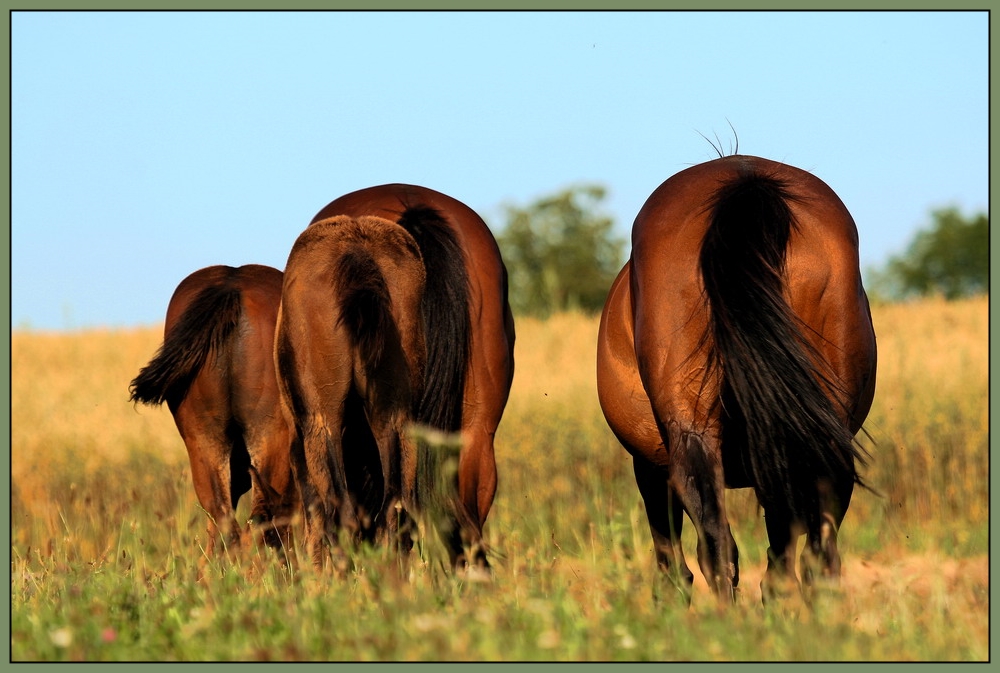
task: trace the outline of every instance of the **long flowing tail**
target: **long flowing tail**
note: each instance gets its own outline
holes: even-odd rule
[[[708,338],[711,348],[708,364],[722,375],[724,433],[745,432],[745,464],[761,503],[787,504],[794,519],[808,523],[820,516],[820,488],[853,482],[861,484],[854,461],[864,461],[823,386],[837,387],[814,365],[814,350],[804,338],[798,320],[783,295],[786,248],[795,223],[789,204],[795,200],[784,183],[768,176],[749,174],[719,188],[710,205],[711,223],[701,246],[700,265],[711,314]]]
[[[213,285],[202,290],[191,303],[165,336],[163,344],[148,365],[143,368],[129,386],[131,401],[151,405],[159,405],[166,402],[173,408],[183,400],[210,353],[221,349],[239,321],[242,309],[240,289],[227,285]]]
[[[426,288],[422,307],[427,356],[423,394],[416,411],[416,418],[418,422],[446,432],[457,432],[461,427],[466,370],[470,351],[469,284],[462,250],[454,234],[439,212],[426,206],[408,206],[398,221],[416,240],[423,257],[426,273]]]

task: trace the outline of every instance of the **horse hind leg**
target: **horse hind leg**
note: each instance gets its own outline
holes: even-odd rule
[[[733,603],[739,580],[738,565],[738,551],[728,521],[725,502],[725,486],[721,456],[716,438],[693,431],[682,431],[678,428],[670,432],[671,471],[670,482],[699,533],[697,549],[699,565],[709,585],[720,601]]]
[[[765,524],[769,541],[767,569],[761,583],[762,601],[766,604],[772,601],[786,601],[799,594],[808,602],[813,599],[818,583],[832,588],[837,582],[841,572],[841,560],[837,545],[838,530],[843,517],[843,504],[850,496],[850,487],[840,490],[839,496],[833,496],[832,491],[821,484],[819,491],[819,511],[806,522],[794,520],[786,505],[764,504]],[[806,535],[806,542],[799,560],[799,578],[795,572],[795,558],[797,541],[804,531]]]
[[[218,555],[217,543],[221,536],[224,552],[236,552],[241,546],[242,540],[240,527],[235,519],[232,501],[230,457],[231,447],[225,439],[190,434],[184,438],[188,450],[195,492],[199,502],[208,517],[205,557],[210,558]]]
[[[483,538],[483,526],[493,503],[497,487],[497,474],[494,447],[495,434],[474,425],[474,429],[463,434],[463,442],[458,455],[456,482],[453,486],[458,496],[454,504],[454,529],[450,538],[453,566],[457,568],[472,569],[487,572],[490,567]]]
[[[819,516],[808,525],[807,542],[800,559],[800,570],[804,588],[808,593],[807,598],[811,598],[820,580],[827,587],[831,588],[838,583],[841,573],[841,560],[837,543],[839,530],[853,491],[853,480],[847,481],[838,488],[834,488],[829,481],[823,480],[818,485],[820,508]]]
[[[400,551],[408,551],[409,547],[405,544],[402,537],[410,537],[411,533],[407,524],[414,508],[412,498],[406,496],[402,476],[403,446],[398,425],[388,421],[376,421],[372,425],[372,431],[378,451],[382,474],[383,499],[375,518],[376,538],[396,547]]]
[[[281,413],[275,416],[260,416],[247,423],[247,430],[244,435],[247,447],[248,463],[246,468],[251,484],[250,524],[254,538],[259,540],[266,546],[289,555],[292,551],[291,538],[292,522],[299,501],[293,478],[291,450],[292,434]]]
[[[324,539],[327,522],[331,517],[320,494],[327,492],[321,488],[325,480],[320,479],[320,486],[317,485],[317,475],[310,473],[308,467],[309,461],[306,456],[306,443],[300,425],[293,433],[289,451],[291,471],[301,498],[304,527],[304,539],[306,554],[314,568],[321,569],[325,559],[329,554]],[[328,470],[325,475],[327,483],[329,478]]]
[[[666,476],[662,470],[636,454],[633,460],[633,469],[637,485],[643,500],[654,545],[654,551],[659,570],[685,604],[690,604],[694,577],[685,560],[681,542],[681,535],[684,515],[681,503],[677,495],[669,485]]]
[[[764,506],[765,525],[769,542],[766,571],[761,583],[762,601],[765,605],[772,601],[786,599],[798,591],[798,584],[794,570],[794,562],[796,546],[796,540],[800,535],[794,530],[790,515],[786,507],[772,506]]]
[[[360,528],[353,502],[348,491],[343,461],[343,446],[340,432],[323,426],[309,429],[302,440],[302,456],[298,460],[301,464],[296,470],[296,478],[299,482],[306,518],[306,548],[314,567],[321,568],[328,558],[332,561],[334,571],[340,574],[346,573],[350,562],[341,545],[341,532],[356,541],[360,533]],[[301,480],[305,473],[305,483]]]
[[[805,586],[810,587],[816,584],[817,578],[836,581],[840,577],[841,569],[841,560],[837,546],[837,523],[829,513],[823,513],[815,529],[810,531],[807,537],[807,543],[800,559],[800,570]]]
[[[284,550],[287,554],[292,552],[291,533],[292,504],[287,502],[285,496],[272,486],[270,482],[252,463],[249,469],[252,483],[252,501],[250,515],[250,523],[254,531],[264,545],[277,551]]]
[[[357,508],[348,483],[344,452],[345,448],[340,430],[325,430],[325,443],[332,485],[332,498],[330,498],[335,507],[335,516],[326,522],[326,535],[329,543],[337,545],[340,530],[345,531],[353,543],[359,542],[362,534],[362,527],[358,515]]]

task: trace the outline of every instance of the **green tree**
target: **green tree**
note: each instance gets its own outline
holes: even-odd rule
[[[872,271],[869,286],[873,297],[886,300],[901,300],[913,297],[940,294],[948,300],[988,292],[989,264],[989,218],[984,212],[966,219],[954,206],[932,211],[932,224],[918,232],[904,253],[890,258],[883,269]]]
[[[609,288],[621,266],[625,239],[613,236],[613,219],[596,212],[607,192],[600,185],[585,185],[567,189],[536,201],[525,208],[506,206],[506,227],[497,238],[510,278],[510,302],[514,312],[543,316],[559,311],[575,309],[596,313],[602,309]]]

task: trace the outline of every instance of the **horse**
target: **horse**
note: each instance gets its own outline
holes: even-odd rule
[[[291,432],[280,407],[273,357],[273,341],[283,277],[281,270],[253,264],[236,268],[218,265],[201,269],[187,276],[177,287],[168,305],[161,348],[130,384],[130,401],[155,406],[166,402],[188,451],[196,495],[209,520],[206,554],[213,557],[217,538],[221,534],[226,549],[235,551],[243,544],[244,533],[234,518],[240,496],[251,490],[250,518],[247,532],[259,531],[264,543],[271,548],[290,550],[291,519],[299,502],[289,463]]]
[[[341,529],[358,539],[370,530],[397,536],[401,517],[414,513],[416,505],[416,449],[407,433],[425,392],[441,382],[426,380],[426,341],[421,311],[425,298],[425,269],[417,242],[401,225],[383,218],[338,216],[312,224],[298,237],[289,255],[276,331],[275,358],[282,398],[295,432],[291,463],[306,512],[307,551],[318,566],[327,545],[336,549]],[[361,436],[366,430],[375,443],[381,478],[376,491],[348,482],[347,457],[358,458],[364,447],[356,441],[347,446],[344,437]],[[372,512],[364,505],[375,502]]]
[[[513,377],[515,329],[508,298],[508,275],[496,242],[485,222],[468,206],[454,198],[422,186],[403,184],[385,184],[348,193],[327,204],[312,219],[311,226],[338,214],[350,217],[376,216],[398,222],[413,235],[421,251],[426,271],[428,297],[442,297],[441,301],[426,302],[422,314],[427,338],[427,367],[439,377],[448,378],[448,384],[428,390],[425,412],[433,408],[446,409],[446,413],[424,414],[421,423],[446,433],[459,435],[461,442],[457,478],[457,529],[449,544],[455,567],[471,566],[489,568],[482,532],[497,489],[494,438],[508,398]],[[431,221],[448,231],[457,243],[457,250],[444,249],[425,222]],[[456,362],[450,374],[438,370]],[[464,280],[449,281],[453,274],[464,275]]]
[[[699,568],[722,604],[734,600],[739,581],[738,550],[729,525],[724,494],[726,488],[753,488],[764,514],[769,544],[766,571],[761,585],[763,601],[784,594],[794,584],[796,543],[804,533],[808,538],[800,558],[801,588],[807,595],[820,577],[836,583],[842,569],[836,539],[856,485],[867,487],[858,472],[869,456],[854,440],[870,409],[874,394],[877,353],[869,306],[860,276],[856,225],[840,198],[822,180],[799,168],[752,156],[732,155],[689,167],[664,181],[648,198],[632,225],[632,254],[610,288],[599,326],[597,362],[598,399],[610,428],[633,459],[633,472],[646,510],[658,567],[690,603],[693,578],[680,544],[684,512],[697,528]]]

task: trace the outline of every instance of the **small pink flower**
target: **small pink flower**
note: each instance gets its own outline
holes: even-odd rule
[[[109,627],[103,630],[101,634],[101,638],[102,642],[107,643],[111,643],[115,641],[117,636],[116,632],[113,628]]]

